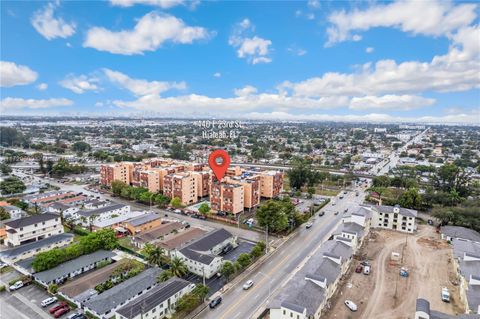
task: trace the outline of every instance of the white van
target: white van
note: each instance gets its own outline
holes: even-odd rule
[[[369,275],[371,271],[371,267],[367,265],[367,266],[364,267],[363,274],[365,275]]]

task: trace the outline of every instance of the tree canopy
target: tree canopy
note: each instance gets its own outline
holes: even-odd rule
[[[26,187],[24,183],[18,177],[14,176],[11,176],[6,178],[1,182],[0,183],[0,189],[2,193],[3,194],[14,194],[21,193],[26,190]]]

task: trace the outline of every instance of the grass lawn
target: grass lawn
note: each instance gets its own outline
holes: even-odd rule
[[[118,243],[122,246],[132,250],[134,251],[138,251],[138,248],[132,245],[130,240],[132,239],[129,237],[123,237],[118,239]]]
[[[317,188],[316,190],[316,194],[317,194],[325,196],[337,196],[340,191],[340,190],[323,189]]]

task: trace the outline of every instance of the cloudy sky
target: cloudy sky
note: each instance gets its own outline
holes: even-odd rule
[[[50,114],[54,115],[91,114],[121,115],[138,113],[146,116],[193,117],[204,116],[273,119],[356,121],[408,121],[480,123],[480,6],[474,2],[423,1],[363,2],[332,1],[278,2],[267,1],[247,2],[210,2],[174,0],[112,0],[103,2],[97,1],[53,2],[1,1],[1,114]]]

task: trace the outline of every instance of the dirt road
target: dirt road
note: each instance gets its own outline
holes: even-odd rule
[[[462,313],[464,309],[460,301],[458,287],[451,284],[457,280],[452,266],[452,250],[450,246],[441,240],[433,227],[425,226],[419,226],[419,231],[414,235],[384,230],[374,231],[359,255],[371,261],[372,273],[368,276],[354,272],[354,268],[359,264],[360,260],[354,260],[349,274],[341,281],[338,291],[330,303],[330,308],[325,317],[330,319],[334,318],[389,319],[402,319],[413,318],[417,298],[421,297],[430,301],[432,309],[450,314]],[[441,287],[448,287],[451,293],[451,303],[445,303],[440,300]],[[358,306],[359,310],[353,314],[342,303],[347,299],[354,301]],[[400,277],[399,272],[401,267],[407,268],[410,274],[408,278]],[[402,257],[397,261],[391,260],[392,252],[397,252]]]

